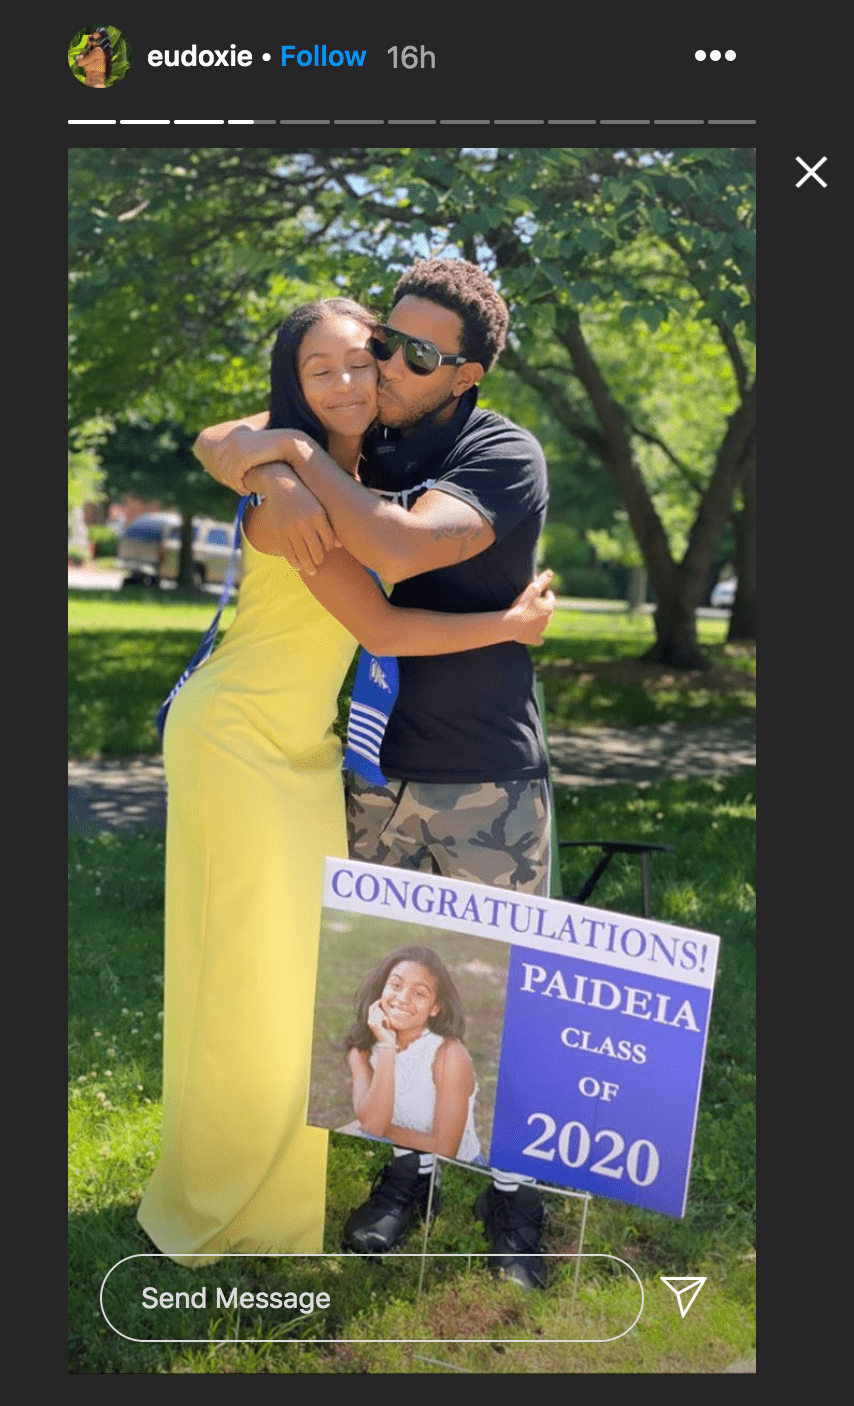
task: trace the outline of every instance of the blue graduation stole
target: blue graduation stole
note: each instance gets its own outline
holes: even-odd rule
[[[201,644],[158,711],[156,717],[156,724],[161,743],[168,713],[172,702],[191,675],[210,655],[215,645],[221,616],[231,594],[240,546],[240,528],[245,511],[248,505],[258,506],[262,500],[256,493],[240,498],[235,518],[232,552],[215,615],[202,640]]]
[[[396,658],[384,656],[378,657],[361,648],[353,686],[347,728],[347,743],[343,763],[345,769],[351,770],[371,784],[379,786],[385,785],[387,779],[380,769],[380,747],[386,726],[398,692],[398,667]]]

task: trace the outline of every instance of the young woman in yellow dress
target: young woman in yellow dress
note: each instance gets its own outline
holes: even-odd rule
[[[164,1071],[162,1154],[139,1209],[139,1220],[158,1249],[183,1263],[207,1264],[216,1253],[320,1252],[323,1242],[327,1132],[305,1125],[324,857],[347,855],[340,743],[332,730],[339,691],[358,642],[377,655],[451,653],[508,640],[538,644],[555,606],[547,572],[536,578],[507,610],[472,615],[450,615],[393,608],[372,576],[342,548],[332,550],[312,575],[287,565],[276,517],[275,490],[243,519],[244,572],[234,621],[210,658],[196,670],[172,702],[163,738],[168,794],[166,849]],[[296,309],[280,327],[272,358],[270,428],[294,427],[314,437],[343,469],[356,474],[364,434],[376,416],[376,366],[367,346],[376,321],[358,303],[332,298]]]

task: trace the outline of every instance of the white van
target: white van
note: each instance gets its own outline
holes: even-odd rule
[[[155,512],[140,515],[125,530],[120,540],[116,567],[125,573],[124,586],[177,581],[180,552],[181,516],[175,512]],[[228,568],[234,537],[234,525],[204,517],[195,517],[193,521],[193,574],[196,585],[223,584]],[[234,582],[239,583],[241,577],[242,561],[239,557]]]

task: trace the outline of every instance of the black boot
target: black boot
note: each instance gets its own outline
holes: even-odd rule
[[[380,1254],[389,1252],[402,1240],[414,1216],[426,1219],[431,1175],[419,1173],[420,1161],[418,1152],[402,1156],[393,1156],[374,1181],[368,1200],[350,1214],[343,1229],[342,1241],[344,1249],[365,1254]],[[439,1208],[439,1192],[435,1186],[431,1213],[436,1214]]]
[[[546,1281],[545,1261],[540,1253],[540,1238],[545,1220],[545,1211],[540,1195],[531,1187],[521,1186],[514,1192],[499,1191],[491,1184],[477,1199],[473,1208],[475,1217],[483,1223],[490,1250],[487,1266],[494,1275],[511,1279],[523,1289],[543,1288]]]

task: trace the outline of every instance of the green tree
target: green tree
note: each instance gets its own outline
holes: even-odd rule
[[[750,348],[755,325],[754,152],[741,149],[661,151],[639,148],[618,152],[595,149],[476,152],[406,152],[392,162],[390,152],[316,154],[346,198],[345,215],[370,230],[370,239],[353,248],[353,274],[371,277],[380,258],[387,270],[411,260],[412,234],[426,234],[434,253],[449,243],[494,274],[512,307],[514,337],[502,360],[526,383],[539,391],[563,426],[598,456],[618,491],[656,593],[656,641],[650,656],[671,665],[697,667],[705,662],[696,638],[695,611],[705,592],[717,545],[753,456],[755,440],[755,387]],[[670,318],[704,322],[716,333],[728,361],[729,405],[719,402],[717,436],[710,462],[688,465],[697,500],[682,553],[675,550],[640,463],[639,445],[656,441],[665,454],[669,448],[650,414],[645,425],[636,425],[597,353],[589,315],[604,303],[614,308],[626,330],[640,321],[653,332]]]
[[[129,494],[176,508],[182,515],[181,544],[178,577],[179,584],[188,587],[193,584],[192,555],[192,519],[195,514],[226,518],[233,513],[234,497],[202,472],[192,453],[193,436],[182,425],[165,420],[151,422],[138,415],[133,415],[115,424],[102,449],[102,459],[105,491],[111,496]]]
[[[738,397],[726,348],[713,325],[694,317],[690,295],[681,308],[675,303],[664,322],[654,331],[641,318],[622,326],[619,300],[589,305],[585,311],[585,333],[614,395],[625,410],[644,482],[665,528],[672,556],[681,558],[687,550],[690,532],[715,458],[723,417],[737,409]],[[624,509],[616,514],[612,526],[590,535],[602,557],[646,573],[639,546]],[[732,551],[730,529],[719,538],[718,550],[702,589],[708,590],[717,578],[722,550]],[[744,354],[752,369],[752,347],[745,345]],[[752,534],[744,532],[746,547],[753,542]]]
[[[70,531],[73,512],[87,503],[99,501],[103,497],[105,474],[98,451],[99,446],[110,431],[110,423],[105,417],[94,417],[74,428],[69,438],[68,455],[68,519]]]
[[[749,481],[755,446],[755,384],[750,349],[755,313],[754,153],[752,149],[449,149],[369,148],[254,151],[211,148],[72,153],[71,274],[72,324],[71,400],[80,416],[147,394],[168,395],[170,383],[257,361],[274,282],[338,287],[382,307],[402,269],[417,255],[459,252],[485,267],[511,305],[513,333],[502,362],[545,403],[556,424],[606,471],[625,512],[657,596],[655,658],[681,667],[702,665],[694,612],[706,588],[720,536],[742,491],[737,524],[748,579],[754,519]],[[627,393],[596,323],[607,308],[612,349],[618,332],[705,323],[727,357],[727,390],[702,412],[714,421],[713,447],[687,455],[661,433],[654,390],[644,405]],[[650,444],[692,482],[693,506],[686,529],[674,533],[644,454]],[[744,633],[755,630],[749,601],[739,615]]]
[[[254,386],[266,396],[269,343],[284,310],[299,299],[336,292],[328,266],[333,259],[320,251],[326,223],[318,224],[311,201],[316,190],[321,196],[325,175],[305,173],[291,153],[290,164],[268,150],[122,149],[76,149],[69,152],[69,379],[72,422],[106,410],[110,415],[144,404],[186,424],[199,424],[198,413]]]

